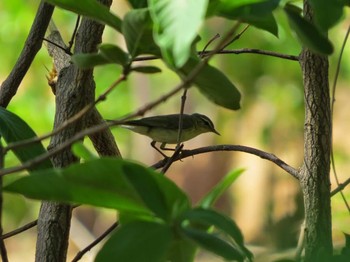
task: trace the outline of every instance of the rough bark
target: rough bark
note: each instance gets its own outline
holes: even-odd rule
[[[71,213],[72,209],[71,206],[52,202],[43,202],[38,221],[38,235],[36,251],[36,261],[66,261]],[[92,70],[80,70],[72,64],[60,71],[56,87],[56,110],[54,128],[58,127],[65,121],[77,113],[88,104],[94,102],[95,88],[95,84],[93,78]],[[104,26],[94,21],[83,18],[77,34],[74,53],[89,52],[95,52],[97,46],[100,42]],[[57,147],[62,143],[89,125],[89,113],[82,118],[69,126],[57,135],[53,136],[50,142],[49,149]],[[51,158],[55,168],[64,167],[78,161],[69,148]],[[101,0],[100,2],[108,6],[111,4],[112,0]]]
[[[330,191],[330,156],[331,134],[331,116],[328,73],[328,57],[313,53],[308,48],[303,48],[300,58],[300,62],[303,75],[305,107],[304,144],[304,161],[300,176],[300,181],[304,196],[305,212],[305,261],[331,261],[332,247],[331,214]],[[311,8],[306,0],[304,3],[304,14],[306,18],[312,20]]]

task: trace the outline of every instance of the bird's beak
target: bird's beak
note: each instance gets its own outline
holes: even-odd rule
[[[214,129],[211,131],[220,136],[222,135],[217,131]]]

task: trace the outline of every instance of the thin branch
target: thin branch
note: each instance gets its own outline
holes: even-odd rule
[[[344,182],[339,184],[338,187],[331,192],[331,196],[333,196],[339,192],[341,192],[346,186],[350,184],[350,178],[349,178]]]
[[[222,145],[218,145],[199,148],[191,150],[183,150],[180,155],[175,158],[174,161],[182,160],[182,159],[196,155],[210,152],[223,151],[238,151],[247,153],[255,155],[261,158],[272,162],[294,177],[294,178],[299,179],[299,171],[296,169],[290,166],[282,160],[273,154],[254,148],[240,145],[228,145],[224,144]],[[160,161],[152,166],[153,168],[158,169],[164,166],[166,162],[166,159]]]
[[[41,47],[43,38],[50,21],[54,8],[55,7],[43,1],[41,1],[32,26],[21,53],[17,61],[10,74],[2,84],[0,90],[0,106],[6,108],[9,103],[14,95],[15,95],[22,80],[26,74],[34,58]]]
[[[72,262],[74,262],[78,261],[89,251],[95,246],[99,243],[115,229],[118,227],[119,224],[120,223],[116,222],[111,226],[102,234],[94,241],[89,245],[85,248],[79,252],[77,254],[73,259]]]
[[[231,40],[226,44],[222,47],[222,51],[223,50],[234,42],[240,39],[240,38],[246,31],[249,27],[251,25],[246,25],[246,27],[238,34]]]
[[[331,105],[331,109],[332,129],[332,141],[333,139],[333,120],[334,114],[335,96],[337,84],[337,82],[340,70],[341,62],[346,43],[349,36],[350,30],[350,26],[349,26],[343,42],[338,60],[336,70],[335,76],[332,88]],[[340,184],[338,176],[336,170],[335,161],[334,157],[333,142],[331,144],[331,164],[336,182],[338,187],[339,187]],[[346,199],[344,194],[341,190],[340,192],[341,196],[346,207],[349,213],[350,213],[350,208],[349,204]]]
[[[271,51],[257,49],[249,48],[242,48],[242,49],[222,50],[219,51],[215,54],[238,54],[236,55],[243,54],[251,54],[264,55],[293,61],[299,61],[299,56],[284,54]],[[142,56],[134,59],[134,61],[146,61],[159,59],[159,57],[155,56]],[[214,52],[211,50],[207,50],[209,51],[202,51],[198,52],[198,55],[204,55],[202,56],[209,55],[207,54]]]
[[[71,51],[71,49],[74,43],[75,38],[80,22],[81,16],[79,15],[78,14],[77,19],[74,30],[73,31],[71,39],[68,44],[68,49],[67,49],[70,53]]]
[[[38,220],[34,220],[34,221],[28,223],[21,227],[7,233],[2,235],[1,238],[2,239],[4,239],[12,237],[34,227],[37,225]]]

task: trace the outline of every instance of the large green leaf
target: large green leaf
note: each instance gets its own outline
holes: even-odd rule
[[[0,108],[0,138],[3,137],[7,144],[12,143],[20,142],[20,141],[36,137],[35,133],[28,124],[19,117],[11,112],[1,107]],[[41,142],[36,142],[26,146],[14,148],[13,151],[18,158],[22,163],[29,161],[34,158],[40,155],[47,153]],[[29,170],[36,170],[50,168],[52,167],[50,160],[46,160],[33,167]]]
[[[315,20],[317,25],[326,32],[329,29],[339,21],[343,14],[343,10],[346,3],[346,1],[342,0],[310,0],[311,6],[313,7]]]
[[[199,73],[196,77],[193,82],[198,88],[207,98],[213,102],[218,105],[232,110],[236,110],[240,108],[240,104],[241,94],[231,81],[219,70],[209,65],[205,65],[203,69]],[[181,77],[186,77],[200,62],[199,58],[191,57],[188,61],[178,72]]]
[[[228,244],[240,254],[241,257],[243,255],[251,260],[252,254],[244,245],[243,235],[242,235],[240,230],[233,220],[226,216],[215,211],[210,209],[197,208],[195,209],[189,210],[183,214],[182,218],[185,223],[182,223],[184,232],[189,229],[194,230],[199,232],[198,225],[209,226],[214,226],[218,231],[222,235],[229,235],[233,241],[228,241],[227,245]],[[218,235],[216,232],[211,235]],[[197,225],[192,228],[192,224]],[[202,233],[207,233],[206,231]],[[214,252],[216,251],[210,250]]]
[[[153,39],[153,25],[148,9],[139,9],[135,10],[132,10],[127,13],[124,18],[122,26],[122,32],[125,38],[126,44],[129,52],[132,58],[133,58],[141,54],[153,54],[159,56],[160,52],[159,47],[155,43]]]
[[[179,0],[175,1],[171,0],[149,0],[149,8],[154,24],[154,29],[155,41],[161,49],[163,57],[168,64],[177,68],[179,68],[184,65],[189,58],[191,53],[191,46],[197,35],[199,28],[204,20],[208,2],[208,0]]]
[[[70,11],[77,13],[77,14],[89,17],[112,27],[120,32],[121,30],[121,21],[118,17],[111,13],[107,7],[101,4],[95,0],[73,0],[75,1],[69,0],[44,0],[49,3]]]
[[[32,176],[23,177],[10,184],[4,188],[5,191],[19,193],[24,195],[30,198],[92,205],[94,206],[118,209],[119,211],[151,213],[130,183],[125,179],[122,167],[123,163],[122,160],[109,158],[101,158],[81,164],[75,164],[63,169],[52,169],[34,172]]]
[[[332,44],[325,35],[322,34],[315,25],[311,23],[307,20],[302,17],[300,13],[300,9],[298,7],[288,4],[283,8],[287,15],[291,27],[295,32],[303,44],[311,50],[320,54],[329,55],[333,52],[333,48]]]
[[[99,207],[114,208],[121,212],[131,213],[134,215],[138,213],[142,216],[149,214],[155,215],[159,218],[164,220],[172,217],[174,213],[181,213],[185,210],[189,209],[190,205],[187,197],[172,181],[160,174],[150,169],[131,162],[115,158],[102,158],[98,159],[94,159],[82,164],[75,164],[63,169],[51,169],[33,173],[33,176],[27,176],[19,179],[5,187],[5,191],[19,193],[31,198],[93,205]]]
[[[278,34],[278,27],[273,15],[272,12],[274,10],[278,7],[280,0],[266,0],[264,1],[249,1],[251,2],[243,1],[244,2],[236,1],[220,1],[220,3],[217,7],[217,15],[225,17],[230,19],[239,20],[247,23],[252,25],[256,27],[267,31],[277,36]]]
[[[209,191],[203,198],[199,203],[199,206],[203,208],[208,208],[213,206],[213,205],[216,201],[232,184],[239,176],[243,173],[244,169],[236,169],[231,172],[224,177],[218,184],[214,186],[215,187]]]
[[[240,253],[236,248],[225,241],[216,236],[200,230],[191,228],[184,228],[183,231],[185,235],[199,245],[207,250],[212,252],[228,260],[234,260],[243,261],[243,257]]]
[[[149,262],[161,262],[166,261],[166,252],[170,245],[171,244],[172,236],[171,228],[169,226],[162,224],[143,221],[139,221],[137,222],[132,222],[121,226],[110,238],[99,252],[95,260],[96,262],[115,261],[140,262],[140,261]]]

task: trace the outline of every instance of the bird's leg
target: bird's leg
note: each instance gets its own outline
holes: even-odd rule
[[[169,157],[165,155],[160,149],[156,147],[156,141],[152,141],[151,144],[151,146],[159,152],[163,157],[167,158]],[[165,143],[162,143],[160,147],[162,150],[165,145]]]

